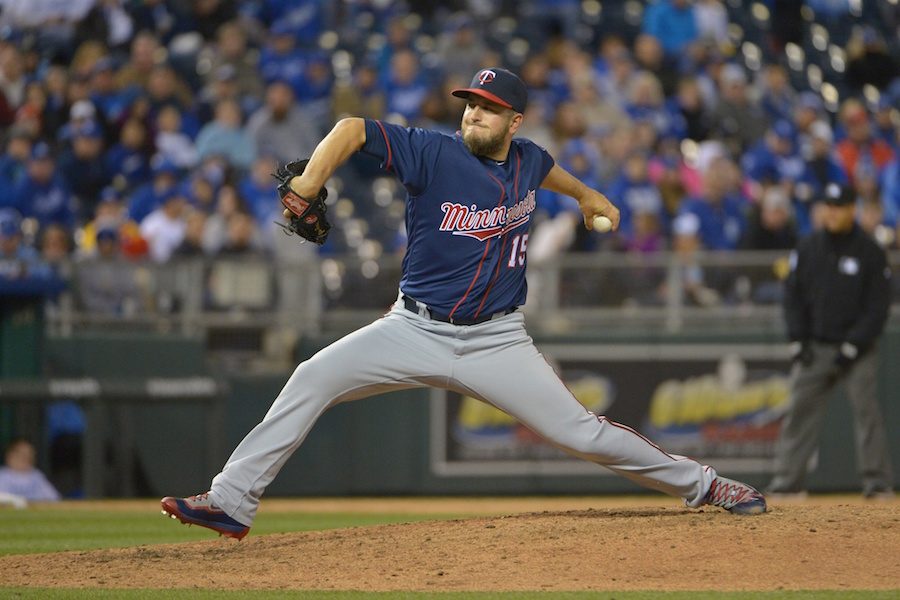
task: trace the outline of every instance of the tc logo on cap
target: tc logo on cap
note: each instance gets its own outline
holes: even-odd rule
[[[497,74],[491,70],[487,69],[483,71],[478,75],[478,80],[481,85],[488,83],[494,80]]]

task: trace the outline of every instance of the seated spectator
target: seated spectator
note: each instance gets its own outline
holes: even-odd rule
[[[781,186],[773,185],[766,188],[761,201],[752,209],[748,220],[747,227],[740,244],[740,248],[748,250],[790,250],[795,247],[798,237],[797,229],[793,217],[793,208],[790,198]]]
[[[718,291],[707,283],[704,269],[698,258],[704,247],[701,237],[701,220],[696,214],[688,212],[678,216],[673,220],[671,230],[671,244],[677,263],[677,272],[669,274],[656,290],[656,301],[661,304],[669,304],[674,301],[694,306],[716,306],[722,301]]]
[[[0,208],[0,286],[4,280],[12,281],[33,278],[43,278],[50,277],[52,272],[48,266],[41,261],[38,251],[34,248],[23,243],[21,224],[21,216],[16,210],[9,208]]]
[[[206,254],[203,244],[207,221],[209,216],[206,212],[199,210],[189,210],[185,220],[185,235],[180,245],[176,249],[173,254],[173,258],[204,257]]]
[[[33,138],[30,132],[24,128],[13,126],[7,130],[5,138],[6,143],[5,150],[0,156],[0,206],[13,204],[11,193],[16,184],[25,176],[33,142]]]
[[[5,449],[5,464],[0,467],[0,501],[6,501],[18,507],[25,507],[27,502],[58,501],[61,497],[59,493],[46,477],[36,466],[36,452],[34,446],[25,439],[17,438],[10,442]]]
[[[258,55],[253,52],[249,52],[247,36],[239,21],[229,21],[218,27],[214,43],[208,46],[208,49],[201,53],[200,60],[209,61],[210,65],[207,80],[203,83],[209,84],[216,75],[219,68],[229,65],[234,71],[234,78],[240,97],[254,96],[259,98],[264,92],[264,84],[260,73]]]
[[[697,217],[699,225],[699,238],[704,248],[712,250],[731,250],[737,248],[746,226],[745,201],[732,187],[732,172],[736,166],[727,158],[714,159],[705,173],[703,191],[701,195],[685,199],[680,208],[679,214],[691,213]]]
[[[105,149],[101,128],[95,123],[88,123],[73,131],[70,147],[63,151],[59,159],[59,171],[66,180],[70,189],[77,198],[79,209],[79,221],[84,221],[92,215],[94,206],[101,190],[111,183],[112,173],[107,170],[106,163],[101,159]]]
[[[123,124],[119,133],[119,140],[104,153],[103,161],[108,172],[115,174],[116,179],[123,179],[124,187],[129,190],[133,190],[149,181],[151,177],[150,163],[147,152],[149,147],[147,130],[142,121],[136,118],[129,118]]]
[[[216,104],[215,118],[201,127],[196,140],[196,150],[201,161],[211,156],[220,156],[225,158],[230,166],[242,172],[248,171],[256,157],[256,148],[253,140],[242,127],[243,121],[240,105],[232,99],[225,99]]]
[[[386,99],[376,66],[367,62],[362,62],[353,69],[352,78],[345,80],[338,79],[332,89],[331,100],[331,114],[334,121],[350,116],[355,116],[365,118],[382,118],[385,114]]]
[[[182,113],[178,108],[172,105],[167,105],[160,108],[157,114],[154,142],[158,154],[182,170],[188,170],[194,167],[199,161],[199,156],[192,137],[182,129]]]
[[[271,175],[277,167],[276,161],[270,156],[259,156],[254,162],[252,168],[239,182],[237,187],[239,194],[246,204],[248,209],[254,216],[259,224],[268,224],[272,221],[278,219],[281,211],[281,204],[278,199],[277,182]]]
[[[145,255],[148,249],[146,241],[140,236],[138,224],[134,221],[129,219],[122,193],[113,187],[107,187],[101,193],[95,207],[94,218],[83,227],[79,239],[78,253],[83,256],[92,256],[97,250],[97,235],[101,227],[114,228],[118,235],[119,249],[123,257],[132,258],[139,258]]]
[[[673,56],[684,53],[690,45],[695,43],[700,39],[694,12],[695,8],[692,0],[661,0],[649,5],[643,14],[642,31],[659,39],[666,53]]]
[[[156,155],[151,161],[152,180],[136,189],[127,204],[127,210],[129,218],[139,223],[154,210],[161,205],[162,198],[178,185],[180,171],[175,164],[161,156]]]
[[[48,265],[55,273],[60,274],[61,270],[66,266],[66,262],[70,257],[74,248],[71,232],[66,228],[59,224],[52,224],[41,230],[38,245],[41,261]]]
[[[739,156],[760,138],[767,125],[766,115],[749,94],[747,74],[743,67],[734,63],[728,63],[721,66],[718,72],[719,99],[712,110],[711,121],[713,125],[711,136],[725,143],[732,156]]]
[[[665,232],[668,228],[668,219],[660,191],[649,178],[649,168],[647,154],[636,150],[627,157],[619,176],[610,183],[607,189],[608,197],[616,199],[621,218],[617,236],[622,238],[624,247],[631,246],[635,239],[635,221],[642,221],[639,226],[648,225],[646,215],[651,215],[657,226]],[[641,234],[642,238],[647,234],[645,226]]]
[[[746,176],[760,190],[768,185],[801,180],[805,170],[805,163],[797,151],[795,139],[796,133],[792,123],[785,119],[780,119],[767,128],[762,139],[754,144],[741,156],[740,165]],[[762,199],[757,193],[752,196],[756,200]]]
[[[790,76],[785,66],[780,63],[769,63],[764,68],[761,78],[761,86],[759,102],[769,121],[774,122],[779,120],[792,121],[794,117],[794,111],[798,100],[797,93],[791,85]]]
[[[186,230],[185,214],[188,207],[188,198],[180,188],[176,187],[166,193],[161,199],[161,205],[144,218],[140,223],[140,234],[147,241],[150,257],[157,263],[166,263],[174,252],[181,244],[185,236]]]
[[[223,244],[217,253],[218,257],[260,256],[264,254],[264,247],[255,221],[252,216],[245,212],[237,211],[230,215],[226,224],[226,236]]]
[[[247,133],[254,142],[258,152],[275,157],[279,162],[284,163],[303,157],[309,157],[320,139],[316,124],[312,123],[296,103],[293,91],[288,83],[278,79],[267,86],[264,106],[250,116],[245,127]]]
[[[77,300],[80,306],[89,312],[101,314],[131,316],[146,304],[143,293],[136,277],[136,268],[125,260],[120,248],[119,223],[112,221],[97,223],[95,250],[82,257],[76,266]]]
[[[893,160],[896,156],[890,144],[873,136],[869,116],[864,106],[857,101],[848,100],[842,108],[840,118],[846,130],[846,137],[837,143],[835,149],[839,161],[851,183],[855,184],[856,170],[860,163],[870,163],[876,170],[879,176],[886,165]]]
[[[414,51],[407,49],[400,49],[391,57],[389,71],[385,84],[388,114],[402,117],[407,124],[417,119],[420,114],[420,106],[428,94],[429,90],[427,83],[422,75],[419,57]]]
[[[13,205],[21,212],[22,216],[35,218],[41,228],[53,223],[60,223],[69,228],[74,228],[76,220],[76,208],[68,183],[56,167],[56,159],[47,143],[39,142],[33,146],[26,174],[13,189]]]

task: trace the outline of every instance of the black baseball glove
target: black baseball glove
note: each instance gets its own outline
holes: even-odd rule
[[[278,180],[277,190],[282,203],[288,209],[290,221],[287,225],[279,223],[289,234],[295,234],[320,246],[325,243],[332,227],[326,217],[327,207],[325,203],[327,196],[327,191],[325,187],[321,188],[316,196],[312,198],[305,198],[296,193],[290,186],[290,182],[293,177],[302,174],[309,160],[304,159],[292,161],[279,167],[273,176]]]

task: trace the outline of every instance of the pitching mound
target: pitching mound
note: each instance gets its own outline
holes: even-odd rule
[[[659,506],[535,512],[499,517],[485,517],[262,536],[250,535],[241,542],[220,538],[202,542],[119,549],[0,558],[4,585],[101,588],[317,589],[382,591],[673,590],[871,589],[897,589],[900,570],[900,502],[774,506],[767,515],[740,517],[715,509],[691,510],[675,506]]]

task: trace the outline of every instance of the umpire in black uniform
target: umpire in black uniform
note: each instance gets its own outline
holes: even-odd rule
[[[877,343],[884,329],[890,306],[890,272],[885,251],[855,223],[856,194],[852,189],[829,183],[824,194],[824,228],[811,234],[800,242],[790,258],[790,272],[785,283],[784,314],[794,356],[791,378],[791,395],[776,451],[775,474],[768,490],[774,494],[805,494],[807,466],[815,450],[830,393],[838,382],[845,381],[854,419],[858,469],[862,476],[864,497],[885,498],[892,496],[892,473],[877,390]]]

